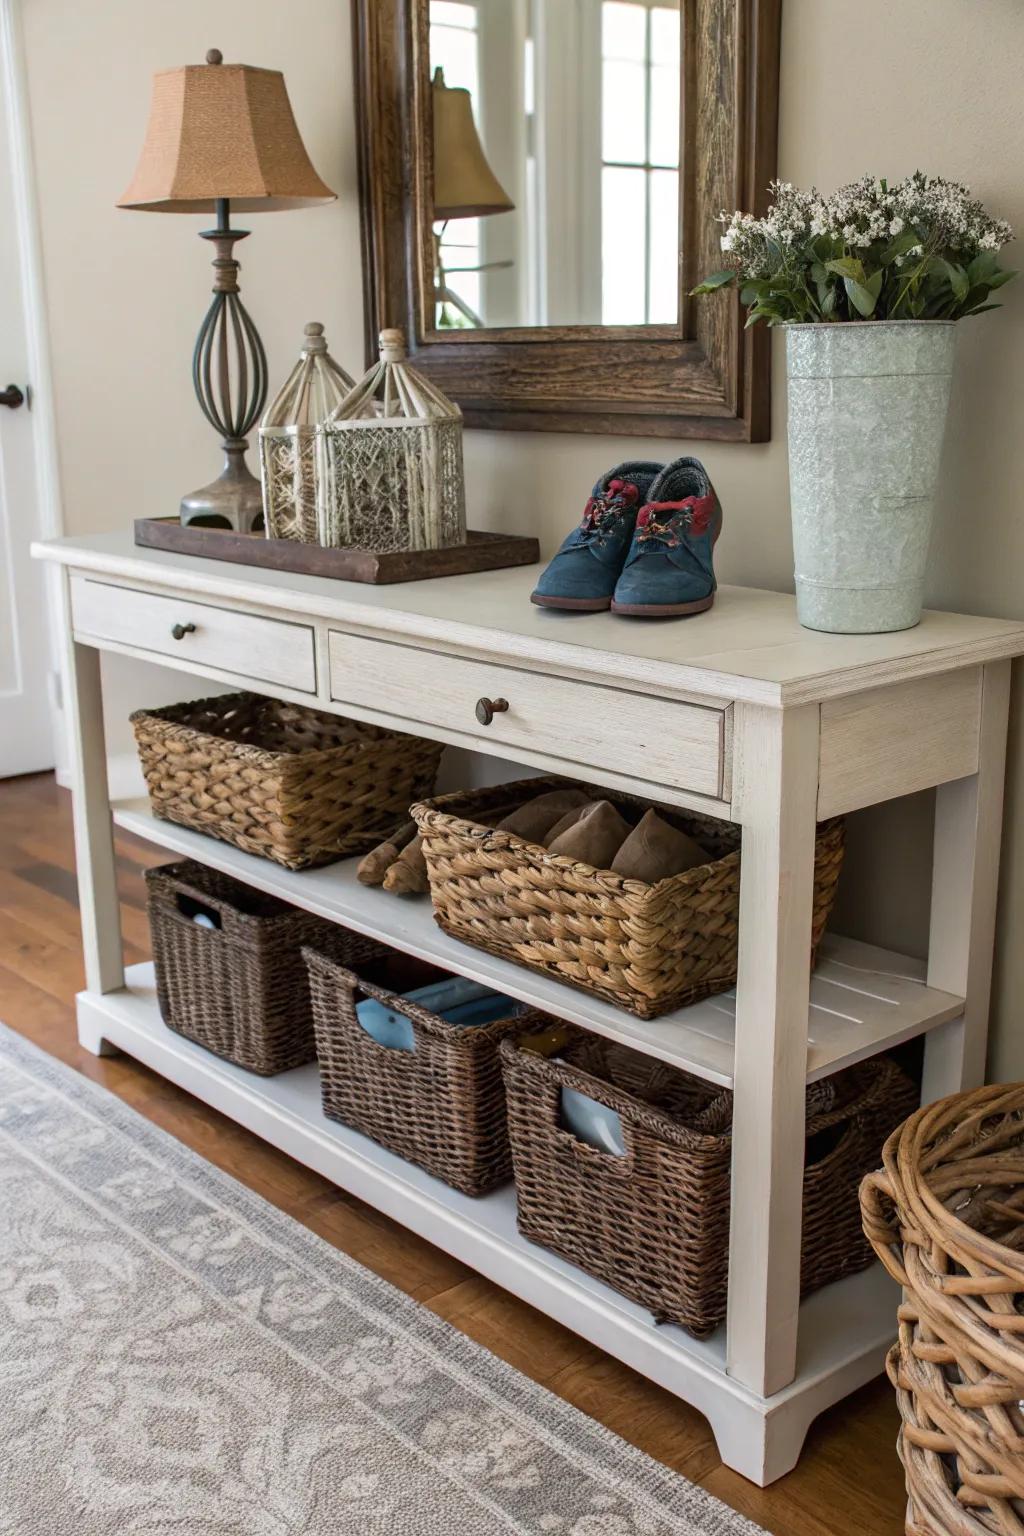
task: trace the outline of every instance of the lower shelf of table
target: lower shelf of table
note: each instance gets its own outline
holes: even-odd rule
[[[710,1419],[724,1462],[764,1486],[794,1466],[809,1422],[821,1411],[878,1373],[895,1331],[896,1288],[879,1266],[813,1294],[801,1306],[797,1378],[772,1398],[762,1399],[726,1374],[724,1329],[700,1342],[674,1326],[657,1326],[649,1314],[590,1276],[518,1235],[512,1186],[477,1201],[464,1196],[358,1134],[322,1116],[316,1064],[265,1080],[221,1060],[167,1029],[158,1011],[151,963],[128,968],[125,989],[104,995],[84,991],[78,999],[80,1033],[93,1050],[106,1040],[338,1185],[385,1213],[693,1405]]]
[[[428,897],[404,898],[358,884],[354,858],[314,870],[288,871],[266,859],[247,854],[229,844],[155,817],[145,797],[116,802],[112,807],[115,823],[179,856],[192,858],[279,898],[503,992],[589,1030],[617,1040],[724,1087],[733,1087],[736,993],[731,990],[648,1022],[634,1017],[617,1007],[546,976],[451,938],[437,927]],[[963,1014],[963,999],[924,985],[925,965],[921,961],[828,932],[823,941],[811,983],[808,1023],[807,1077],[810,1082],[897,1045]]]

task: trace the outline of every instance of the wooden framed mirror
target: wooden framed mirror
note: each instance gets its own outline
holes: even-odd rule
[[[738,207],[762,211],[776,166],[780,0],[353,0],[368,358],[384,325],[404,328],[415,363],[461,406],[468,426],[758,441],[770,436],[768,338],[761,327],[745,332],[734,291],[691,300],[687,290],[721,264],[719,213]]]

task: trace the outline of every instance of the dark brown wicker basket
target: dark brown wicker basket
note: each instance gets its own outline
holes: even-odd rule
[[[501,1046],[520,1231],[652,1311],[659,1321],[673,1321],[704,1337],[726,1319],[729,1233],[732,1093],[617,1044],[571,1029],[559,1063],[508,1040]],[[857,1184],[875,1166],[886,1137],[916,1103],[915,1088],[894,1063],[881,1056],[808,1087],[801,1285],[804,1294],[872,1263],[874,1255],[861,1230]],[[626,1156],[620,1157],[588,1146],[560,1124],[561,1087],[565,1085],[615,1110],[621,1117]]]
[[[309,708],[249,693],[235,693],[152,711],[138,710],[131,717],[154,814],[212,836],[295,870],[368,852],[408,815],[409,802],[432,789],[442,745]]]
[[[479,1196],[512,1178],[499,1047],[504,1036],[544,1028],[551,1020],[531,1011],[475,1028],[458,1028],[398,994],[385,983],[392,969],[387,962],[355,973],[312,948],[304,952],[309,971],[324,1111],[468,1195]],[[383,1046],[366,1033],[356,1018],[356,1004],[365,997],[373,997],[410,1019],[416,1050],[407,1052]]]
[[[383,947],[342,927],[289,906],[190,860],[146,870],[148,908],[160,1010],[167,1026],[216,1054],[262,1076],[276,1074],[316,1058],[308,982],[301,952],[302,944],[315,943],[339,958],[355,963],[382,955]],[[210,914],[221,926],[212,930],[193,921],[196,913]]]
[[[721,820],[659,806],[662,814],[699,841],[712,857],[709,863],[652,885],[593,868],[496,829],[495,824],[528,798],[550,788],[567,787],[571,780],[542,777],[485,789],[448,794],[411,808],[422,836],[437,923],[450,935],[616,1004],[647,1020],[729,988],[736,981],[741,828]],[[815,953],[832,910],[844,851],[844,823],[840,817],[818,827],[810,946]],[[633,821],[649,802],[589,785],[576,785],[596,798],[608,798]]]

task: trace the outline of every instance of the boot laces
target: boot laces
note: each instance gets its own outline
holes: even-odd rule
[[[687,535],[698,535],[707,531],[714,506],[714,497],[710,495],[702,498],[692,496],[677,502],[648,503],[641,508],[637,519],[636,536],[641,545],[668,549],[680,547]]]
[[[604,493],[589,497],[585,506],[580,526],[584,540],[602,542],[612,530],[614,524],[624,510],[634,505],[639,498],[638,487],[631,482],[615,479],[610,481]]]

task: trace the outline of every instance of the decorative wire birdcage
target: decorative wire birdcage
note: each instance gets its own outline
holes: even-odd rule
[[[466,527],[462,448],[461,410],[407,362],[403,332],[389,328],[380,333],[380,359],[317,430],[319,543],[332,547],[351,546],[383,551],[440,549],[466,543]]]
[[[263,417],[259,434],[261,478],[267,537],[319,543],[317,514],[316,428],[354,388],[354,381],[329,355],[322,324],[311,322],[304,327],[304,346],[298,362]]]

